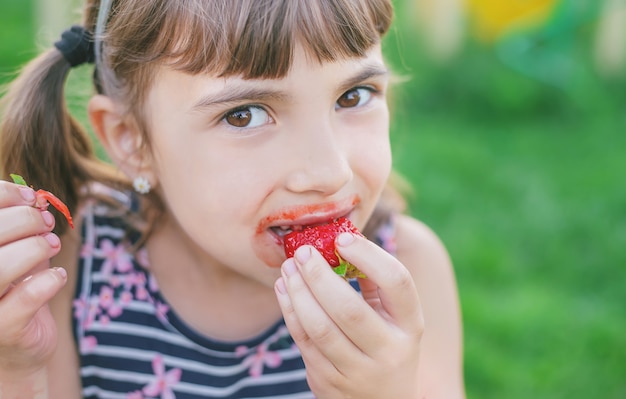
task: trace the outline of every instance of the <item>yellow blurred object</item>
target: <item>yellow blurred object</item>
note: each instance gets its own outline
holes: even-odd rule
[[[512,31],[540,25],[546,22],[557,5],[558,0],[466,0],[467,12],[471,22],[475,35],[481,40],[487,42],[493,42]]]
[[[607,0],[604,5],[599,18],[597,31],[595,36],[594,59],[598,71],[605,77],[624,76],[626,69],[626,0]]]
[[[465,32],[464,19],[464,0],[415,0],[417,22],[416,27],[424,38],[427,46],[426,48],[431,56],[438,61],[446,61],[452,58],[459,50],[461,46]]]

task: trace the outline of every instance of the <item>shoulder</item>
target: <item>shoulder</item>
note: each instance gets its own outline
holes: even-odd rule
[[[441,269],[451,269],[451,262],[447,250],[440,239],[431,228],[422,222],[408,215],[401,214],[394,217],[394,222],[396,246],[396,255],[414,275],[428,272],[434,268]]]
[[[462,363],[462,330],[459,298],[453,266],[445,246],[432,229],[422,222],[407,215],[398,215],[395,219],[397,257],[412,274],[417,288],[424,315],[425,326],[420,357],[420,374],[419,379],[425,392],[432,398],[464,398]]]
[[[445,322],[456,329],[460,329],[460,322],[459,299],[455,274],[450,257],[443,243],[433,230],[422,222],[407,215],[398,215],[395,220],[396,240],[397,249],[396,256],[411,273],[417,287],[424,310],[427,328],[440,328],[440,323]]]

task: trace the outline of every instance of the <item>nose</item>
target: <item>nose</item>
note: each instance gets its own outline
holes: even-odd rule
[[[342,145],[338,132],[334,131],[330,123],[322,125],[318,122],[315,126],[309,125],[300,130],[300,134],[295,134],[290,146],[291,159],[293,166],[287,176],[286,181],[286,186],[289,191],[300,193],[311,191],[329,195],[337,192],[353,178],[353,172],[349,160],[349,148]]]

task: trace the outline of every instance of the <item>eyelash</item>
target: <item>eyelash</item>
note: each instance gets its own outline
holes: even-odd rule
[[[351,92],[354,92],[362,89],[368,91],[370,96],[371,96],[368,100],[366,104],[363,104],[359,106],[349,107],[341,107],[336,104],[336,109],[344,109],[357,108],[361,106],[367,105],[372,99],[371,97],[373,97],[379,95],[381,91],[376,88],[372,86],[357,86],[345,91],[337,100],[337,104],[339,102],[342,97]]]
[[[257,104],[246,104],[241,106],[231,109],[222,114],[220,121],[225,123],[232,128],[241,129],[250,128],[247,126],[236,126],[228,122],[227,118],[234,115],[235,113],[243,111],[249,111],[252,109],[256,109],[265,112],[270,120],[274,120],[273,119],[268,111],[264,106]],[[336,100],[335,109],[346,109],[357,108],[366,105],[371,101],[371,97],[367,100],[366,104],[358,105],[358,104],[352,107],[341,107],[338,103],[346,94],[360,90],[366,90],[372,96],[376,96],[380,94],[380,90],[372,86],[356,86],[346,91]]]
[[[265,112],[270,120],[274,120],[273,119],[268,111],[264,106],[257,104],[245,104],[229,110],[222,114],[220,118],[220,122],[227,124],[230,128],[240,129],[251,128],[247,126],[236,126],[228,122],[226,119],[232,116],[238,112],[242,112],[249,111],[253,109],[258,110]]]

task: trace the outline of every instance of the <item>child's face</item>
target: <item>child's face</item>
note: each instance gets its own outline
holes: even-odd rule
[[[227,267],[271,284],[285,258],[281,238],[282,230],[292,225],[310,225],[347,215],[359,228],[363,228],[375,206],[392,166],[388,134],[388,110],[385,97],[389,77],[379,48],[375,47],[365,58],[323,64],[308,60],[303,51],[297,51],[292,68],[285,78],[274,80],[245,80],[237,77],[219,78],[202,75],[192,76],[168,69],[161,70],[148,97],[147,106],[158,184],[169,211],[195,248],[212,264]]]

